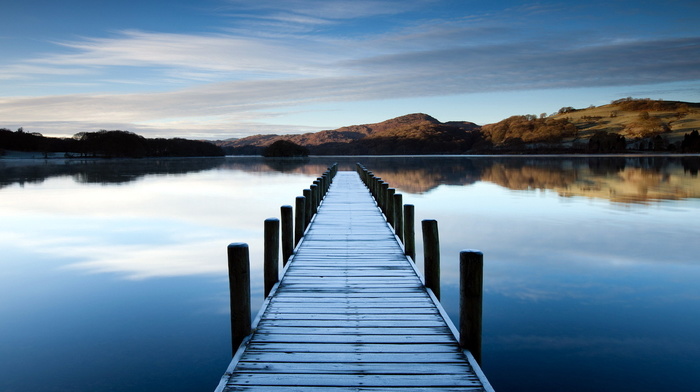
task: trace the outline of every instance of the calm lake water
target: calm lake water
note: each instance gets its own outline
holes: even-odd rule
[[[358,160],[397,189],[416,208],[417,228],[421,219],[439,220],[442,260],[442,301],[452,318],[457,322],[458,252],[465,248],[481,249],[485,254],[483,369],[497,391],[696,391],[700,381],[700,158],[611,157],[607,158],[472,157],[362,158],[312,158],[306,161],[267,161],[260,158],[238,158],[70,162],[0,161],[0,391],[213,391],[230,360],[226,246],[231,242],[247,242],[251,246],[253,309],[262,303],[262,242],[264,218],[279,216],[279,206],[289,203],[334,161],[349,170]],[[417,262],[422,266],[420,232]]]

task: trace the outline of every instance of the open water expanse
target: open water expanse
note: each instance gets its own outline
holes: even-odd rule
[[[262,251],[264,218],[279,216],[280,205],[291,204],[332,162],[349,171],[358,160],[404,194],[404,202],[415,205],[417,230],[422,219],[438,219],[442,259],[442,302],[455,322],[458,318],[458,251],[467,248],[482,250],[485,254],[483,368],[496,391],[697,391],[700,378],[700,159],[696,157],[519,157],[321,158],[300,161],[270,161],[258,158],[80,161],[0,160],[0,392],[176,391],[213,391],[230,360],[226,246],[232,242],[249,242],[251,253],[253,307],[256,313],[262,302]],[[421,235],[418,231],[418,263],[422,269]]]

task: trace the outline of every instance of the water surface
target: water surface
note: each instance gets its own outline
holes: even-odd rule
[[[452,318],[457,321],[457,257],[462,248],[477,248],[485,253],[483,369],[497,391],[556,391],[661,390],[694,391],[700,380],[700,272],[700,183],[697,158],[615,157],[611,158],[461,157],[401,158],[314,158],[304,161],[268,161],[257,158],[42,162],[0,160],[0,342],[0,391],[212,391],[230,360],[226,244],[247,241],[251,246],[253,307],[257,309],[262,301],[262,221],[279,214],[279,206],[289,203],[335,160],[348,170],[358,160],[393,185],[416,210],[417,219],[438,219],[441,237],[443,302]],[[418,264],[422,266],[420,234]]]

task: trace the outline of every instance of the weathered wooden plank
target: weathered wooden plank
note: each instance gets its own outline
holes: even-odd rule
[[[364,282],[390,283],[401,282],[405,284],[418,284],[411,276],[408,271],[389,271],[386,275],[373,271],[361,272],[363,271],[351,272],[344,274],[334,273],[331,271],[319,272],[321,273],[311,274],[307,273],[301,274],[290,274],[285,281],[313,281],[321,278],[321,283],[336,282],[348,282],[348,281],[361,283]]]
[[[472,368],[467,364],[463,362],[425,363],[414,363],[398,362],[394,363],[385,361],[373,362],[343,362],[339,361],[325,362],[275,362],[247,361],[241,363],[237,370],[250,373],[305,374],[337,374],[341,373],[358,374],[371,374],[381,375],[385,374],[398,375],[444,375],[470,372]]]
[[[443,387],[399,387],[393,388],[389,386],[379,387],[381,388],[369,387],[343,386],[339,387],[324,386],[320,387],[310,386],[266,386],[262,390],[259,386],[241,385],[232,385],[223,390],[227,392],[247,392],[264,390],[266,392],[384,392],[388,391],[413,392],[451,392],[474,391],[483,391],[483,388],[479,386],[465,387],[457,387],[453,386]]]
[[[290,302],[311,302],[310,299],[315,299],[317,303],[336,303],[340,302],[345,303],[377,303],[396,304],[399,306],[403,303],[430,303],[428,296],[416,291],[398,292],[394,291],[388,292],[386,296],[382,293],[356,293],[352,294],[332,293],[322,297],[312,293],[308,294],[289,291],[291,292],[280,293],[272,298],[272,302],[279,302],[283,303]]]
[[[316,352],[320,353],[324,352],[339,353],[402,353],[406,354],[421,353],[457,353],[461,351],[456,343],[417,343],[413,344],[395,343],[339,343],[335,344],[315,343],[272,343],[252,341],[248,346],[249,350],[266,351],[291,352]]]
[[[464,363],[463,356],[456,351],[439,355],[435,355],[435,353],[413,353],[409,356],[404,353],[378,353],[356,352],[346,352],[342,353],[334,352],[289,352],[267,351],[258,351],[249,349],[246,357],[246,361],[251,362],[267,362],[272,363],[279,362],[291,364],[308,362],[321,363],[352,363],[356,362],[375,363],[414,363],[420,366],[429,363]]]
[[[403,299],[410,300],[415,298],[420,299],[429,297],[425,292],[419,289],[410,289],[392,290],[388,288],[385,290],[371,290],[347,292],[340,292],[325,290],[323,296],[319,296],[317,291],[294,291],[288,290],[276,293],[275,298],[277,300],[297,298],[303,298],[328,300],[345,299],[359,299],[363,298],[374,299],[381,299],[385,298],[389,300]]]
[[[323,327],[314,326],[306,327],[292,326],[294,327],[286,327],[266,325],[261,326],[259,325],[256,331],[261,334],[308,335],[320,336],[321,335],[375,335],[379,336],[386,335],[410,335],[414,336],[423,335],[448,335],[452,334],[446,326],[431,327],[413,327],[391,326],[387,327],[367,326],[345,326]]]
[[[404,289],[419,288],[419,284],[407,283],[398,283],[378,282],[374,283],[350,282],[344,282],[344,284],[333,282],[323,282],[317,283],[313,289],[308,289],[308,281],[303,280],[291,281],[280,283],[280,288],[304,290],[311,292],[325,289],[328,290],[353,290],[357,291],[362,290],[369,290],[373,289],[377,290],[381,290],[389,284],[391,284],[393,288],[398,289],[402,288]]]
[[[281,306],[303,306],[309,308],[387,308],[432,308],[428,302],[424,301],[401,301],[381,302],[376,299],[367,301],[360,299],[347,300],[321,301],[310,303],[307,301],[297,299],[293,301],[288,300],[284,301],[277,301],[277,300],[270,304],[270,307]]]
[[[425,320],[435,320],[435,314],[363,314],[359,313],[355,314],[309,313],[300,314],[290,313],[272,312],[265,315],[266,319],[275,320],[338,320],[338,322],[367,321],[380,321],[411,322],[421,322]]]
[[[356,314],[363,314],[370,315],[374,314],[385,315],[398,314],[400,315],[407,314],[418,315],[416,314],[437,315],[440,313],[435,308],[413,308],[409,309],[401,308],[355,308],[317,308],[301,307],[271,306],[266,314],[297,314],[301,315],[306,314],[345,314],[349,315]]]
[[[446,334],[406,335],[384,334],[386,335],[362,334],[320,334],[314,335],[300,334],[267,333],[264,331],[260,331],[256,333],[256,341],[263,343],[312,343],[343,344],[349,343],[366,344],[376,343],[377,344],[412,344],[451,343],[453,336]]]
[[[275,319],[265,319],[258,324],[258,330],[268,327],[283,327],[287,328],[292,327],[309,327],[326,328],[337,327],[340,323],[335,319],[290,319],[279,318]],[[346,327],[370,328],[399,327],[404,324],[399,323],[400,320],[346,320],[342,325]],[[414,319],[410,320],[410,324],[411,328],[422,328],[435,327],[446,328],[443,322],[430,317],[422,319]]]
[[[409,293],[412,291],[417,291],[421,289],[418,285],[397,285],[388,288],[377,285],[367,287],[359,285],[347,286],[320,285],[316,287],[304,287],[303,284],[286,284],[283,282],[280,286],[284,292],[313,293],[336,293],[341,294],[345,293],[350,294],[365,293],[369,294],[386,293],[394,293],[398,294],[403,293]]]
[[[426,387],[435,387],[461,385],[468,386],[477,386],[481,385],[477,377],[465,374],[409,375],[401,375],[387,374],[383,375],[367,374],[321,374],[305,375],[266,373],[254,373],[236,372],[230,376],[230,383],[251,384],[263,386],[314,386],[329,387],[354,385],[360,387],[413,387],[417,386]]]
[[[349,262],[325,263],[320,263],[308,262],[306,266],[291,269],[287,272],[286,276],[313,275],[332,274],[332,276],[400,276],[413,277],[413,270],[402,265],[398,262],[393,265],[389,264],[384,266],[374,263],[368,262],[363,265],[354,264],[353,268],[348,270]]]

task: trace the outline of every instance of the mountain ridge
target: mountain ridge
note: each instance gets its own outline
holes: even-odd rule
[[[361,139],[368,136],[383,133],[402,126],[425,122],[433,124],[443,124],[433,117],[423,113],[412,113],[376,123],[345,126],[331,130],[325,130],[300,134],[288,134],[284,135],[274,134],[261,134],[249,136],[233,140],[229,139],[217,142],[221,147],[237,147],[251,145],[264,147],[273,143],[278,140],[286,140],[306,146],[311,146],[329,143],[337,143],[348,142]],[[460,124],[464,122],[450,122],[449,124]],[[476,124],[470,123],[475,127],[479,127]]]
[[[466,121],[456,121],[442,122],[425,113],[412,113],[377,123],[346,126],[332,130],[288,135],[254,135],[234,140],[218,141],[215,143],[231,154],[258,154],[266,147],[278,140],[286,140],[309,148],[312,154],[322,155],[337,154],[431,154],[501,152],[619,152],[625,150],[681,151],[687,148],[684,144],[686,135],[700,128],[700,103],[628,98],[613,101],[609,104],[581,109],[563,107],[557,112],[550,114],[513,116],[495,123],[482,125]]]

